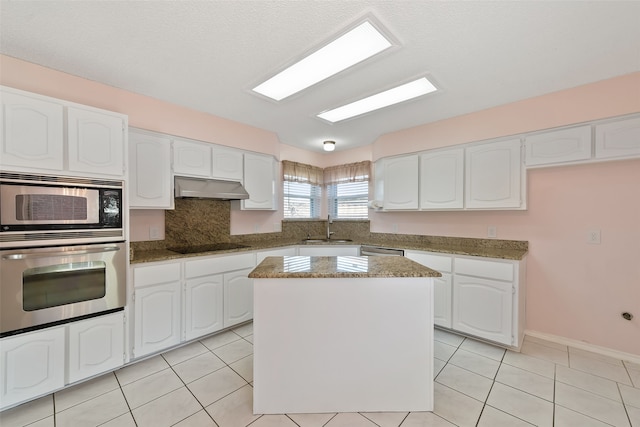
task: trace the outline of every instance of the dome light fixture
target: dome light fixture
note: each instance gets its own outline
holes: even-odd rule
[[[330,152],[335,150],[335,141],[327,140],[323,142],[323,147],[324,151]]]

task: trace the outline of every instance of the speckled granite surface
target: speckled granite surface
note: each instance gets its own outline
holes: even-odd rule
[[[285,257],[267,257],[249,274],[250,278],[381,278],[408,277],[442,277],[439,272],[423,266],[404,257],[369,257],[347,256],[328,257],[300,256],[289,256]]]

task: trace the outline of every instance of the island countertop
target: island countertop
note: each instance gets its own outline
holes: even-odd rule
[[[266,258],[249,274],[249,278],[382,278],[405,277],[441,277],[440,273],[404,257],[362,256],[275,256]]]

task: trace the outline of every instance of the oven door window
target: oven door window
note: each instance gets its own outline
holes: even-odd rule
[[[106,264],[100,260],[90,262],[79,262],[27,269],[23,274],[23,311],[32,311],[103,298],[106,292]]]

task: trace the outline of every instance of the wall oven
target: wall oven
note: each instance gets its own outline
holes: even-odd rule
[[[0,174],[0,337],[20,333],[124,309],[126,298],[127,249],[123,228],[123,182],[35,175],[4,173]]]

